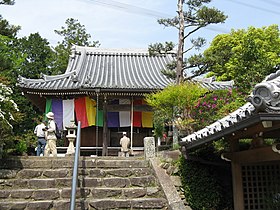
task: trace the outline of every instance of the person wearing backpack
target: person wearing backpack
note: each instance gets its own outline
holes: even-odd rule
[[[37,146],[36,155],[39,156],[43,155],[44,153],[45,148],[46,144],[45,132],[44,130],[46,126],[47,122],[45,121],[40,122],[36,127],[35,126],[34,133],[37,137]]]
[[[44,156],[50,156],[51,153],[53,157],[56,157],[57,155],[57,151],[56,144],[57,138],[55,133],[56,131],[56,124],[54,120],[54,113],[52,112],[48,112],[46,115],[46,116],[48,120],[48,126],[45,128],[46,132],[46,138],[47,142],[46,144]]]

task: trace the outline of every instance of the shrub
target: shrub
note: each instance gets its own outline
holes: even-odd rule
[[[227,189],[218,182],[222,182],[217,178],[222,176],[217,174],[217,168],[211,166],[188,160],[186,160],[182,157],[180,160],[180,164],[179,166],[181,177],[186,199],[190,207],[194,210],[213,210],[232,209],[232,200],[231,189]]]

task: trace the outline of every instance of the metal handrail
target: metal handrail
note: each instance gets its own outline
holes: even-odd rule
[[[82,122],[78,121],[77,133],[76,142],[75,154],[73,170],[72,184],[71,191],[71,198],[70,203],[71,201],[70,210],[75,210],[76,195],[76,191],[78,176],[78,167],[79,163],[80,149],[81,129],[81,123]]]

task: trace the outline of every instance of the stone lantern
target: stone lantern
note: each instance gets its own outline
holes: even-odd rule
[[[76,134],[77,126],[76,126],[74,121],[71,121],[70,125],[69,126],[65,126],[66,130],[67,128],[67,133],[66,138],[68,139],[69,143],[66,154],[66,156],[70,156],[74,154],[75,152],[74,142],[76,138]]]

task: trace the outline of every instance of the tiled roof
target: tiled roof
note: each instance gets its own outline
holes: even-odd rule
[[[172,81],[161,73],[162,69],[166,68],[166,65],[174,60],[174,55],[170,54],[155,56],[149,56],[147,50],[133,50],[129,49],[123,50],[103,49],[88,47],[84,47],[74,46],[69,61],[68,66],[65,73],[61,75],[51,76],[43,75],[43,79],[33,79],[19,78],[19,85],[20,87],[32,89],[53,90],[82,89],[93,89],[97,88],[118,90],[131,90],[135,89],[146,90],[155,90],[162,89],[172,82]]]
[[[229,81],[215,81],[215,77],[205,78],[201,78],[197,77],[192,79],[192,82],[196,82],[200,84],[203,88],[205,88],[209,90],[214,90],[225,89],[229,89],[233,87],[234,86],[234,82],[233,80]]]
[[[210,141],[219,140],[223,135],[223,131],[230,128],[234,128],[237,124],[253,116],[258,112],[271,113],[280,113],[280,71],[276,72],[266,77],[264,81],[256,85],[253,91],[248,100],[250,101],[232,113],[202,129],[191,134],[181,139],[183,143],[186,142],[186,148],[191,147],[198,146]]]
[[[194,141],[201,141],[205,138],[215,134],[222,131],[224,129],[228,128],[232,126],[238,122],[247,118],[252,115],[255,110],[255,107],[249,102],[243,106],[238,109],[232,113],[217,121],[204,128],[185,137],[180,140],[185,141],[192,143]]]
[[[148,92],[165,88],[168,85],[174,82],[161,73],[161,72],[167,65],[175,60],[175,54],[170,54],[154,56],[150,56],[147,50],[125,49],[106,49],[89,47],[73,46],[72,53],[69,60],[68,66],[64,74],[52,76],[43,75],[41,79],[30,79],[19,77],[18,84],[24,91],[28,90],[33,93],[44,91],[49,91],[64,92],[69,90],[88,91],[98,89],[102,91],[121,92],[129,91],[130,92],[136,91]],[[233,82],[226,82],[204,81],[198,79],[193,81],[198,82],[204,87],[210,89],[225,89],[233,86]]]

